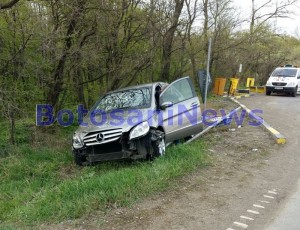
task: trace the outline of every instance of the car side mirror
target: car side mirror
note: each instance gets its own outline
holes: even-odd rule
[[[161,109],[164,110],[169,107],[173,106],[173,103],[169,101],[165,102],[163,102],[160,106]]]

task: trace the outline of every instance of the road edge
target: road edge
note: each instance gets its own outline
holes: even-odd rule
[[[277,144],[284,144],[286,143],[286,139],[284,135],[283,135],[275,129],[264,120],[263,121],[261,127],[262,127],[270,133],[275,140]],[[230,97],[231,100],[236,103],[241,107],[246,110],[249,116],[250,113],[252,117],[257,117],[259,121],[259,119],[261,119],[251,112],[251,110],[247,108],[244,104],[240,103],[239,101],[232,97]]]

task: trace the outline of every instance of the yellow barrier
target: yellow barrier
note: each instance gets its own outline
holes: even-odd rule
[[[265,93],[265,86],[251,86],[249,87],[250,91],[250,92],[259,93]]]
[[[252,86],[254,86],[255,78],[249,78],[251,77],[247,78],[246,87],[248,88]]]
[[[257,91],[257,86],[251,86],[249,87],[250,91],[251,92],[256,93]]]
[[[257,86],[257,92],[260,93],[265,93],[265,86]]]
[[[224,90],[226,82],[226,78],[216,78],[215,81],[213,91],[214,94],[218,95],[223,96],[224,92]]]
[[[230,90],[229,91],[231,95],[234,95],[238,86],[239,79],[237,78],[230,78],[231,83],[230,86]]]

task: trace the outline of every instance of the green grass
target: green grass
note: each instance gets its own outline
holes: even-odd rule
[[[127,206],[144,197],[167,189],[176,184],[177,179],[209,163],[208,157],[205,153],[205,143],[201,141],[195,142],[188,145],[179,145],[168,148],[166,156],[159,158],[152,162],[143,161],[102,163],[92,167],[79,167],[74,164],[70,151],[69,140],[65,140],[65,144],[61,143],[54,147],[50,148],[51,140],[48,136],[46,145],[39,146],[24,144],[10,148],[10,153],[0,159],[0,229],[14,229],[18,227],[33,226],[42,223],[53,223],[73,218],[78,218],[98,210],[105,210],[110,207],[121,206]],[[72,132],[71,128],[54,135],[60,136],[64,133],[68,136]]]

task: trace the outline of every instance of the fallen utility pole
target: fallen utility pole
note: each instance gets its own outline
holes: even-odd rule
[[[242,108],[240,105],[239,107],[232,111],[221,119],[216,121],[216,122],[204,129],[204,130],[197,134],[189,140],[183,144],[187,144],[195,140],[204,134],[208,132],[208,131],[216,126],[226,119],[229,119],[234,114]]]

